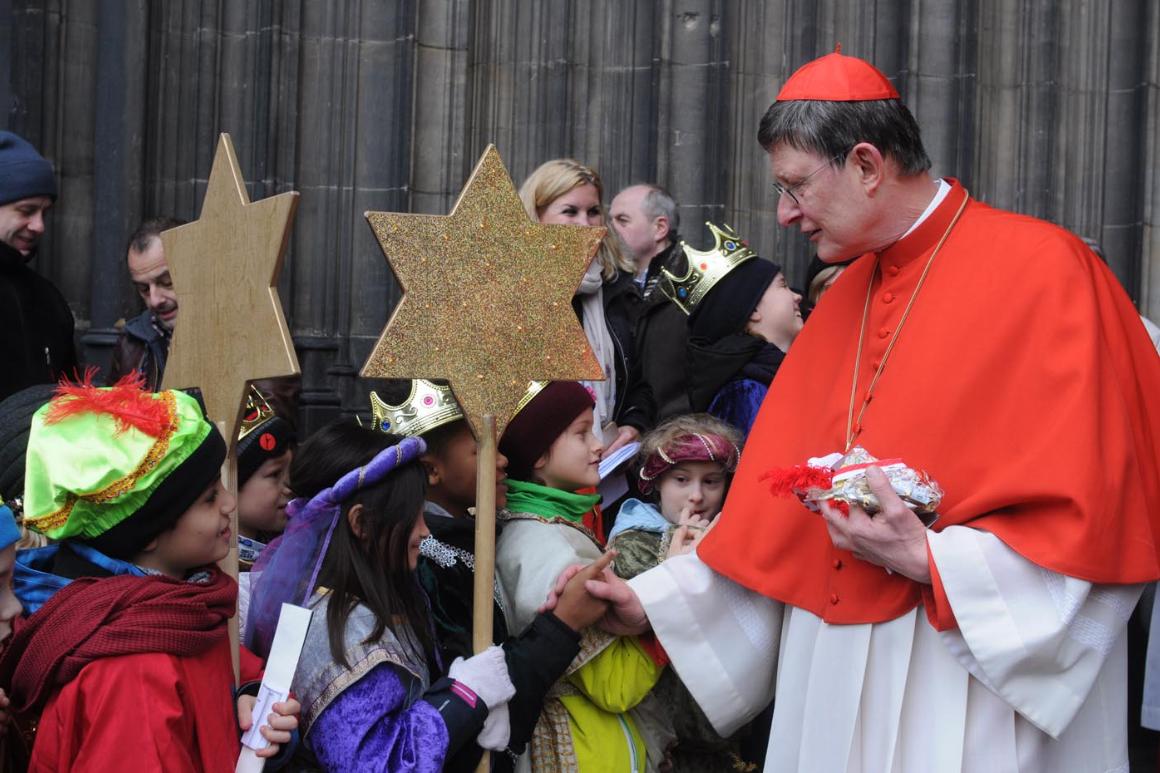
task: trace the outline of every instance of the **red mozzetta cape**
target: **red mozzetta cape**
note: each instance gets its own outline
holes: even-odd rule
[[[858,443],[880,458],[897,457],[930,473],[946,491],[935,530],[959,524],[991,532],[1025,558],[1052,571],[1098,583],[1139,583],[1159,578],[1160,490],[1160,361],[1133,306],[1113,275],[1074,235],[1042,221],[993,209],[972,199],[933,264],[865,414]],[[844,447],[852,375],[868,282],[874,281],[858,385],[856,412],[927,259],[967,194],[954,180],[952,190],[932,216],[908,236],[876,256],[867,254],[852,264],[818,306],[782,366],[757,417],[717,527],[706,537],[698,552],[711,568],[762,594],[809,611],[832,623],[874,623],[896,618],[921,603],[926,587],[834,548],[821,518],[791,498],[773,498],[759,476],[770,468],[791,466]]]

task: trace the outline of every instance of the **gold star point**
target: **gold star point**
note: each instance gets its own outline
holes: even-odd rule
[[[209,418],[220,425],[232,449],[248,380],[298,374],[299,367],[276,287],[299,194],[291,191],[251,203],[229,135],[221,134],[198,220],[161,233],[163,248],[178,299],[179,314],[163,379],[164,388],[200,387]]]
[[[599,227],[538,224],[529,218],[495,146],[489,146],[476,166],[449,216],[367,212],[368,220],[404,293],[363,369],[363,377],[447,379],[466,416],[479,438],[484,414],[495,415],[498,436],[512,416],[530,380],[599,380],[604,376],[570,303],[606,229]]]

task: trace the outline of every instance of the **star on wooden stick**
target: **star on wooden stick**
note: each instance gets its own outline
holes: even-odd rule
[[[405,293],[361,372],[364,377],[447,379],[476,436],[480,437],[483,414],[495,415],[498,436],[512,416],[531,380],[600,380],[604,375],[570,303],[606,229],[599,227],[539,224],[530,219],[494,145],[487,147],[449,216],[372,212],[365,214]]]
[[[276,287],[298,198],[297,192],[283,193],[251,204],[229,135],[221,134],[198,221],[162,232],[160,236],[178,300],[178,317],[163,380],[164,388],[201,387],[209,419],[219,424],[228,443],[233,449],[248,380],[298,374],[299,367]]]

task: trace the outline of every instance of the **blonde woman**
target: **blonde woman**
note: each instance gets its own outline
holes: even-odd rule
[[[632,280],[634,267],[630,259],[622,253],[614,229],[610,228],[572,303],[606,376],[604,381],[583,382],[594,392],[596,424],[608,454],[626,443],[639,439],[641,432],[651,427],[655,410],[651,390],[641,378],[635,351],[634,331],[640,306],[639,291]],[[543,224],[604,225],[603,188],[599,175],[592,169],[572,159],[555,159],[540,165],[524,182],[520,189],[520,196],[530,216]]]

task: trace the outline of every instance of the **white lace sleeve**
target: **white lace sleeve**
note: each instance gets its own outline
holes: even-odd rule
[[[1083,704],[1112,646],[1122,634],[1143,586],[1100,586],[1050,571],[1023,558],[991,533],[954,525],[940,532],[928,532],[928,543],[959,628],[942,634],[943,641],[967,670],[1024,717],[1054,738],[1059,736]]]

